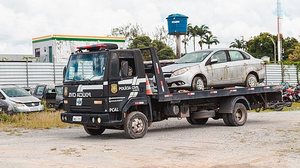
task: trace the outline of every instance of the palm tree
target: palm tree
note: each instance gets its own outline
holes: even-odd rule
[[[198,29],[197,31],[197,35],[201,38],[200,39],[198,43],[200,46],[200,47],[202,51],[203,43],[203,39],[206,34],[211,34],[211,31],[209,31],[209,27],[205,25],[201,25]]]
[[[208,49],[210,49],[210,45],[215,44],[216,46],[219,42],[220,43],[217,38],[218,37],[214,36],[210,33],[209,34],[205,34],[203,38],[203,43],[207,44],[208,45]]]
[[[194,50],[195,52],[195,39],[198,34],[197,33],[197,32],[199,28],[197,25],[193,27],[192,24],[189,23],[188,26],[188,32],[189,38],[193,38],[193,42]]]
[[[229,47],[232,48],[238,48],[243,50],[246,49],[246,41],[245,41],[242,39],[243,40],[235,39],[233,43],[232,41]]]
[[[189,39],[188,35],[184,35],[184,40],[183,38],[182,43],[184,44],[184,48],[186,54],[187,52],[187,47]]]

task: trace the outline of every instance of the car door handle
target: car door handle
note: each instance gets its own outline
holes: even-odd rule
[[[229,68],[226,64],[225,68],[228,69]]]
[[[244,66],[247,66],[249,64],[245,63],[244,62]]]

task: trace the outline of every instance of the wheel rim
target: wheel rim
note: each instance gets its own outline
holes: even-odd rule
[[[244,120],[244,116],[242,110],[238,109],[240,110],[237,110],[236,115],[235,113],[236,119],[239,123],[240,122]]]
[[[254,87],[258,84],[257,83],[256,77],[251,75],[248,79],[248,84],[250,87]]]
[[[142,119],[140,118],[137,118],[133,119],[131,126],[133,132],[137,134],[141,134],[144,130],[144,124]]]
[[[198,79],[196,82],[196,89],[199,90],[204,90],[204,84],[202,80],[203,79]]]

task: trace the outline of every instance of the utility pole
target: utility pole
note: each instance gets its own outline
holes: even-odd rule
[[[281,62],[282,52],[282,42],[281,27],[281,23],[282,15],[281,0],[277,0],[277,40],[278,38],[277,43],[278,48],[277,46],[278,51],[277,49],[278,55],[277,53],[278,57],[278,62]]]

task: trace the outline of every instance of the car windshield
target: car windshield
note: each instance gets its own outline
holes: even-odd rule
[[[79,53],[80,54],[71,55],[71,57],[66,70],[65,78],[65,82],[74,81],[86,81],[103,80],[104,72],[105,72],[106,60],[106,52],[101,52],[103,53],[93,53],[89,54]]]
[[[16,87],[12,87],[10,88],[2,88],[2,91],[9,97],[21,97],[30,96],[30,95],[25,89]]]
[[[196,52],[188,53],[184,56],[179,59],[176,63],[178,64],[187,63],[196,63],[201,62],[212,52],[210,51],[198,51],[200,52]]]
[[[55,90],[57,95],[63,95],[63,86],[55,86]]]

